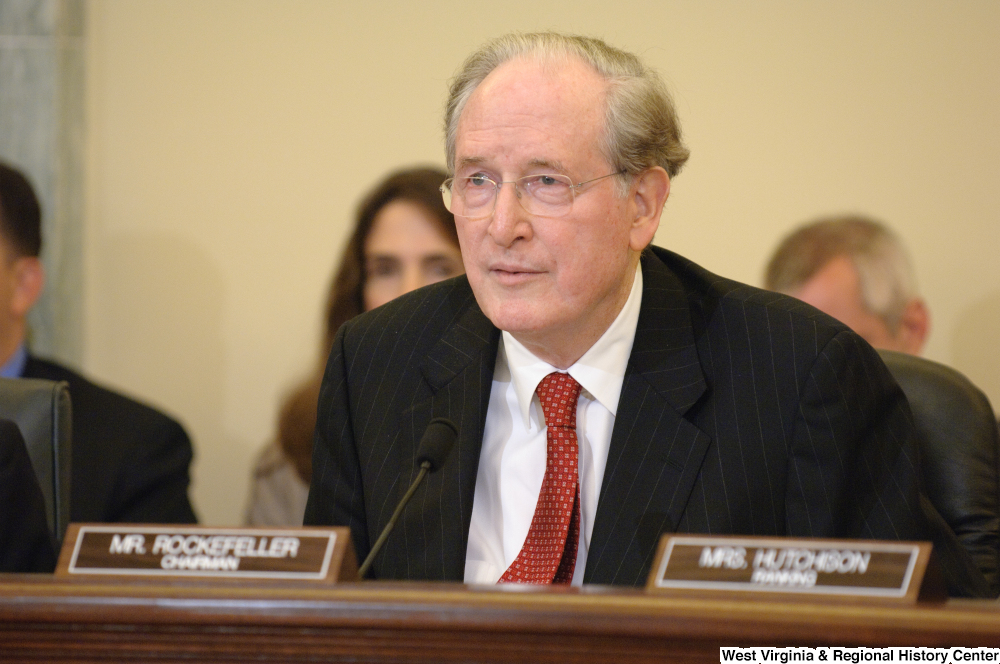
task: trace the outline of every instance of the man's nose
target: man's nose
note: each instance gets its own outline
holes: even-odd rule
[[[496,203],[490,223],[489,232],[495,243],[504,246],[509,246],[519,239],[529,239],[531,232],[531,224],[527,213],[521,203],[520,199],[524,194],[518,188],[515,182],[506,182],[498,186]]]

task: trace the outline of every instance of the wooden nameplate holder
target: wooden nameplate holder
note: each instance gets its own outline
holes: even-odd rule
[[[929,542],[913,542],[734,536],[663,535],[646,586],[648,592],[739,597],[752,593],[755,599],[803,599],[828,601],[861,599],[897,603],[913,603],[917,601],[944,601],[946,591]]]
[[[332,583],[357,580],[357,564],[349,529],[345,527],[317,528],[218,528],[202,526],[189,526],[121,524],[69,524],[55,573],[64,577],[95,575],[167,577],[196,577],[245,581],[249,579],[301,581]]]

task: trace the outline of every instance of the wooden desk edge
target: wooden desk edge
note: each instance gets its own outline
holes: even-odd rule
[[[844,646],[843,638],[860,645],[918,645],[915,638],[929,645],[952,639],[954,645],[1000,646],[1000,603],[954,600],[945,603],[891,606],[869,603],[818,603],[661,596],[630,588],[613,588],[504,590],[450,583],[365,582],[335,585],[271,582],[255,582],[236,585],[196,580],[138,580],[127,583],[104,578],[58,579],[43,575],[0,575],[0,624],[169,624],[194,621],[206,625],[247,624],[324,627],[391,626],[395,629],[435,629],[495,630],[501,625],[507,629],[537,633],[578,632],[657,637],[686,637],[760,640],[762,634],[804,643],[810,639]]]

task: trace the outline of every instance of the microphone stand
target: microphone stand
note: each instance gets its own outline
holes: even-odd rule
[[[408,502],[426,475],[430,472],[432,465],[431,460],[426,460],[421,464],[419,473],[397,506],[392,516],[362,564],[358,570],[358,578],[363,579],[368,570],[399,518]]]
[[[434,418],[430,422],[421,439],[418,449],[417,459],[420,463],[420,469],[416,478],[398,504],[391,518],[372,547],[358,571],[358,579],[363,579],[372,564],[375,557],[385,542],[412,496],[426,475],[437,470],[445,461],[455,441],[457,434],[457,428],[452,422],[444,418]]]

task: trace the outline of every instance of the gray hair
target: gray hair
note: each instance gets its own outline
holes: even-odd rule
[[[454,171],[457,125],[466,104],[477,87],[494,69],[511,60],[529,57],[548,62],[559,57],[575,56],[590,66],[608,82],[605,115],[605,129],[600,151],[614,168],[626,172],[628,181],[650,167],[662,166],[672,178],[678,173],[688,158],[689,152],[682,143],[680,127],[670,95],[657,73],[645,65],[637,56],[613,47],[596,38],[548,32],[506,35],[488,42],[467,59],[451,83],[445,116],[446,156],[449,169]]]
[[[781,242],[768,263],[765,273],[765,288],[785,293],[792,293],[800,288],[833,259],[843,256],[851,261],[858,273],[863,303],[868,310],[882,319],[893,334],[898,331],[904,311],[908,303],[919,295],[912,266],[906,251],[896,234],[879,222],[860,216],[841,216],[821,219],[803,226],[794,231]]]

